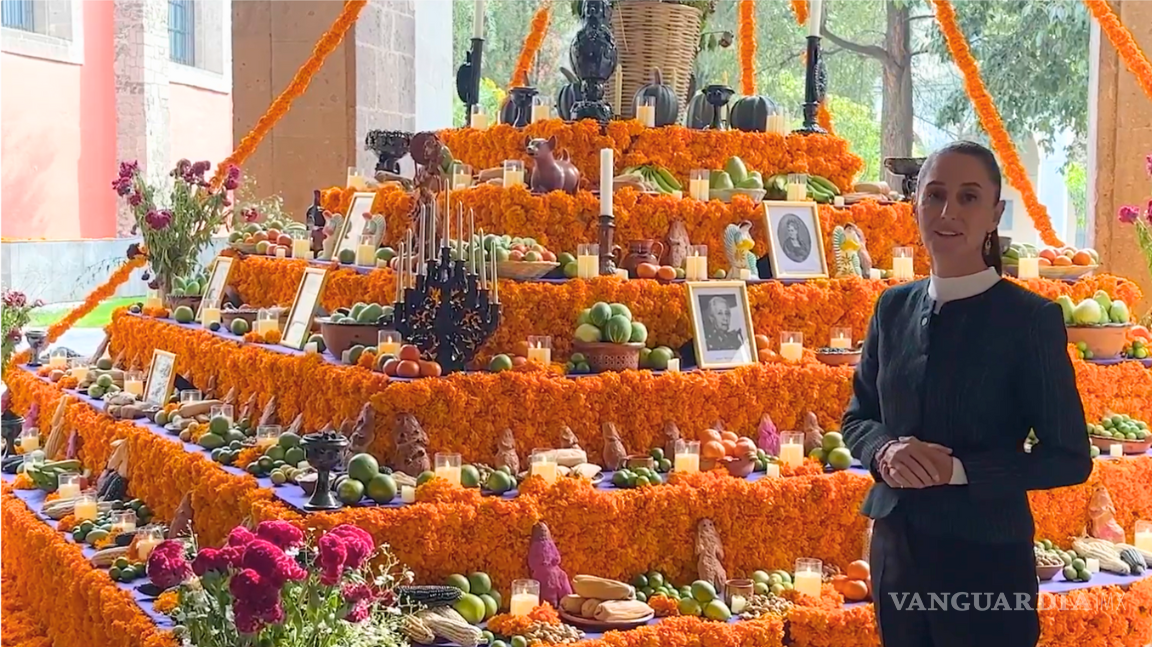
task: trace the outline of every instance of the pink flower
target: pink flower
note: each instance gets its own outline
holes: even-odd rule
[[[286,582],[290,580],[303,580],[307,574],[295,561],[290,558],[279,548],[273,544],[262,539],[256,539],[246,547],[241,564],[243,568],[253,570],[272,586],[278,589]]]
[[[330,532],[322,536],[318,542],[318,549],[317,562],[320,566],[322,571],[321,578],[322,583],[329,586],[335,585],[340,579],[348,554],[344,541],[334,533]]]
[[[365,601],[374,601],[375,595],[371,588],[366,583],[355,583],[344,586],[341,593],[346,603],[352,605]]]
[[[1121,223],[1128,224],[1134,224],[1140,215],[1137,207],[1125,205],[1119,209],[1118,218]]]
[[[193,561],[191,567],[193,572],[198,576],[203,576],[209,572],[226,573],[232,565],[223,550],[209,547],[200,549]]]
[[[143,201],[142,195],[138,192],[132,192],[128,197],[128,202],[131,206],[135,207],[140,205]]]
[[[167,210],[154,210],[148,212],[145,217],[145,221],[148,226],[153,229],[159,231],[166,229],[171,223],[173,215],[171,211]]]
[[[241,173],[239,167],[235,166],[229,166],[223,185],[225,190],[234,190],[239,187]]]
[[[260,215],[257,209],[253,207],[245,207],[241,212],[243,218],[246,222],[250,223],[258,221],[260,217]]]
[[[1146,157],[1146,171],[1149,176],[1152,177],[1152,154],[1148,154]]]
[[[366,602],[362,601],[355,604],[352,607],[344,616],[344,620],[350,623],[360,623],[369,618],[371,606]]]
[[[342,524],[329,531],[328,535],[335,535],[343,541],[347,555],[344,567],[355,570],[361,568],[374,551],[374,542],[371,535],[363,529],[349,524]]]
[[[284,550],[301,546],[304,540],[302,531],[288,522],[279,520],[261,522],[256,529],[256,537],[267,541]]]
[[[244,526],[236,526],[229,534],[227,542],[228,546],[245,546],[255,540],[256,536]]]
[[[244,546],[226,546],[220,549],[220,559],[225,561],[230,568],[238,568],[242,560],[246,547]]]
[[[185,558],[183,544],[174,540],[167,540],[160,543],[152,552],[148,560],[146,570],[149,577],[154,584],[163,589],[175,587],[182,583],[192,575],[192,569]]]

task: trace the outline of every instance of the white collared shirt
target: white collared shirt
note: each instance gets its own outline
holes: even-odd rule
[[[944,278],[933,274],[930,278],[928,288],[929,296],[934,302],[934,312],[938,314],[943,304],[973,297],[985,292],[997,284],[1001,279],[1000,274],[990,267],[980,272],[964,276]],[[958,458],[953,457],[953,472],[949,485],[963,485],[967,484],[966,474],[962,463]]]

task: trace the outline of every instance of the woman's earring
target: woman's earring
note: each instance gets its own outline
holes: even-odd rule
[[[992,251],[992,233],[988,232],[985,237],[983,245],[983,252],[985,257],[989,256]]]

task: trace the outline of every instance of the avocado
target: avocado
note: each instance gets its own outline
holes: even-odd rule
[[[734,188],[733,179],[727,171],[714,171],[710,173],[710,189],[721,190],[730,189]]]

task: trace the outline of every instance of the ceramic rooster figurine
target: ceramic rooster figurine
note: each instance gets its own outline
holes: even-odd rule
[[[862,278],[869,278],[872,267],[872,261],[866,245],[866,239],[864,233],[858,226],[853,223],[848,223],[844,226],[846,231],[856,239],[858,246],[856,256]]]
[[[731,279],[739,278],[742,270],[748,270],[752,278],[759,278],[756,267],[757,260],[753,252],[754,242],[750,233],[752,224],[748,221],[744,221],[739,224],[728,224],[724,232],[724,247],[729,266],[727,276]]]
[[[518,474],[520,470],[520,465],[518,456],[516,452],[516,447],[513,433],[510,428],[506,428],[501,433],[498,439],[495,466],[498,468],[505,467],[509,469],[512,474]]]
[[[832,237],[835,261],[835,278],[863,277],[859,256],[860,242],[853,231],[844,226],[838,226],[833,230]]]
[[[540,583],[540,601],[545,602],[556,608],[560,608],[560,600],[566,596],[572,594],[571,582],[567,574],[560,566],[561,557],[547,525],[538,521],[533,527],[528,552],[528,564],[531,577]]]

